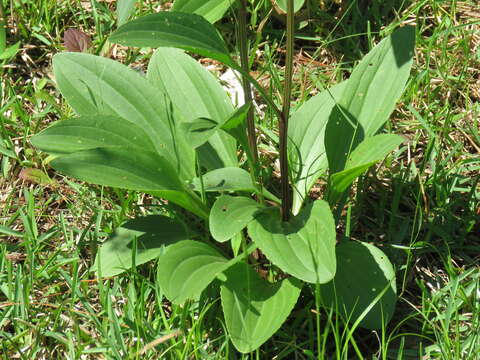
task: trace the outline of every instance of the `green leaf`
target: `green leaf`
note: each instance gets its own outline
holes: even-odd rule
[[[371,244],[354,241],[341,243],[337,247],[337,272],[333,281],[321,286],[321,295],[325,305],[334,307],[353,324],[360,319],[360,326],[370,329],[382,329],[382,320],[385,325],[393,316],[396,300],[396,294],[395,273],[392,265],[385,254],[379,249]]]
[[[125,23],[132,14],[134,12],[136,0],[117,0],[117,10],[116,8],[117,16],[117,25],[120,26]]]
[[[179,49],[161,48],[156,50],[149,64],[147,76],[151,83],[167,95],[181,114],[183,119],[188,123],[196,122],[200,118],[209,119],[221,125],[230,117],[234,110],[230,99],[215,77],[195,60]],[[198,148],[201,164],[209,170],[229,166],[237,166],[236,143],[232,137],[222,131],[216,132],[212,127],[211,132],[203,134],[208,137],[209,143]]]
[[[231,339],[235,347],[242,353],[248,353],[258,348],[276,332],[287,318],[297,301],[301,288],[301,283],[297,279],[289,278],[273,284],[267,282],[260,278],[258,274],[245,263],[238,263],[225,271],[228,280],[221,285],[221,299],[226,325]]]
[[[339,98],[346,86],[346,82],[343,82],[329,89],[325,90],[309,100],[294,113],[289,121],[288,138],[288,149],[289,165],[293,175],[292,180],[294,189],[293,194],[292,212],[295,216],[299,212],[302,204],[312,186],[321,174],[325,171],[328,166],[328,161],[326,155],[324,139],[325,135],[325,128],[332,110],[335,106],[335,99]]]
[[[229,134],[241,143],[245,149],[248,145],[248,140],[246,134],[246,129],[244,125],[244,121],[249,108],[250,108],[249,104],[245,104],[241,108],[237,109],[223,125],[213,120],[206,118],[199,118],[189,122],[182,123],[181,127],[189,144],[196,148],[202,145],[206,142],[217,132],[223,133],[223,131]]]
[[[99,148],[76,152],[56,158],[50,163],[54,168],[65,174],[90,183],[145,192],[159,196],[178,204],[204,218],[208,217],[208,211],[194,194],[190,194],[179,178],[175,170],[165,158],[155,153],[136,148],[130,149],[112,147],[108,148]]]
[[[252,192],[256,191],[255,187],[252,182],[251,176],[248,172],[240,168],[234,167],[228,167],[224,168],[213,170],[203,175],[202,178],[204,190],[208,192],[221,191],[247,191]],[[193,188],[197,191],[201,191],[201,183],[200,178],[195,178],[192,182]]]
[[[243,237],[242,233],[236,233],[230,240],[230,242],[232,250],[234,256],[237,256],[241,248]]]
[[[279,8],[285,13],[287,13],[287,1],[289,0],[276,0],[276,3]],[[294,0],[294,12],[296,12],[300,10],[303,6],[305,2],[305,0]]]
[[[246,170],[235,167],[225,167],[227,168],[216,169],[204,174],[202,178],[205,192],[218,192],[237,191],[256,192],[260,191],[255,186],[252,181],[251,175]],[[263,187],[262,192],[265,197],[275,202],[280,203],[280,200],[266,189]],[[192,182],[191,187],[196,191],[200,192],[202,188],[200,178],[195,178]]]
[[[179,222],[165,216],[154,215],[138,218],[125,222],[121,227],[117,228],[110,238],[99,249],[92,270],[96,271],[98,275],[105,276],[115,276],[133,267],[132,260],[135,257],[135,264],[140,265],[158,257],[162,254],[164,246],[183,240],[189,239],[190,235],[186,228]],[[136,252],[133,254],[135,239],[136,241]]]
[[[223,125],[209,118],[201,117],[181,124],[181,128],[184,132],[188,143],[195,148],[199,147],[209,140],[217,131],[223,133],[223,130],[238,140],[244,147],[247,143],[246,130],[244,123],[249,108],[250,108],[249,104],[245,104],[234,112]]]
[[[388,37],[380,42],[376,47],[369,52],[355,68],[342,95],[340,105],[345,107],[358,121],[362,126],[366,137],[374,135],[383,125],[387,121],[403,91],[410,74],[410,70],[413,62],[415,43],[415,27],[406,26],[397,30]]]
[[[77,152],[56,158],[51,163],[54,168],[68,175],[84,181],[102,185],[146,192],[154,190],[182,190],[183,185],[175,171],[165,158],[153,152],[144,151],[137,149],[128,149],[111,147],[109,148],[98,148]]]
[[[384,159],[386,155],[399,146],[404,140],[402,137],[394,134],[382,134],[367,138],[353,151],[346,164],[346,169],[352,169],[367,163],[380,161]]]
[[[359,143],[364,139],[374,135],[383,125],[387,121],[404,89],[409,76],[412,63],[415,43],[415,27],[406,26],[397,30],[391,35],[383,40],[368,53],[354,69],[340,98],[337,105],[332,112],[326,128],[325,137],[325,145],[330,171],[334,173],[344,170],[346,162],[349,156]]]
[[[171,302],[179,304],[184,302],[188,299],[194,299],[198,298],[203,290],[223,271],[231,265],[227,259],[212,247],[207,244],[197,241],[185,240],[172,245],[168,246],[165,252],[159,259],[159,266],[161,270],[158,277],[159,282],[166,296]]]
[[[0,51],[0,60],[7,60],[12,58],[16,55],[19,50],[21,44],[20,41],[13,45],[9,47],[8,47],[2,51]],[[1,35],[0,36],[0,42],[2,41],[1,39]],[[0,33],[1,33],[1,29],[0,28]],[[1,49],[1,45],[0,47]]]
[[[246,122],[247,117],[249,112],[252,105],[251,103],[246,103],[236,110],[228,119],[220,128],[235,138],[240,144],[246,152],[247,156],[253,161],[253,155],[248,142]]]
[[[222,195],[215,202],[211,210],[209,220],[209,225],[212,237],[217,241],[222,242],[228,241],[244,228],[254,219],[254,215],[258,210],[262,208],[256,201],[246,197],[235,197],[226,195]]]
[[[305,103],[292,117],[290,121],[288,150],[290,166],[293,174],[292,182],[294,187],[292,212],[297,215],[311,187],[328,165],[332,174],[344,170],[349,155],[362,140],[375,134],[387,120],[403,90],[409,74],[413,56],[414,42],[414,28],[406,27],[395,32],[376,46],[360,63],[354,70],[349,80],[323,92]]]
[[[194,13],[203,17],[209,22],[214,23],[222,18],[225,13],[234,2],[233,0],[175,0],[172,10],[181,12],[190,13]]]
[[[198,15],[179,12],[160,12],[136,19],[123,25],[110,36],[109,41],[123,45],[141,47],[170,47],[183,49],[205,57],[215,59],[228,65],[234,64],[223,40],[219,35],[215,27],[202,17]]]
[[[386,155],[399,146],[404,140],[402,137],[394,134],[380,134],[366,139],[353,151],[346,163],[345,170],[334,174],[330,177],[329,200],[334,203],[342,193],[352,184],[355,179],[366,171],[370,167],[374,164],[384,159]]]
[[[253,222],[249,224],[248,231],[251,238],[270,261],[284,271],[302,280],[312,283],[326,283],[334,277],[336,269],[335,251],[336,237],[335,223],[329,207],[325,201],[317,200],[304,208],[299,214],[288,222],[282,222],[278,212],[260,213]]]
[[[182,179],[191,179],[195,173],[194,152],[175,127],[182,115],[173,109],[167,97],[140,75],[134,71],[119,63],[102,57],[79,53],[62,53],[55,55],[53,62],[54,71],[58,87],[69,103],[79,115],[84,116],[109,115],[119,117],[141,128],[160,155],[166,158],[173,166]]]
[[[137,148],[152,151],[156,151],[148,135],[138,126],[122,118],[116,116],[102,115],[94,116],[83,116],[76,118],[60,121],[38,134],[31,138],[31,143],[36,147],[45,152],[57,154],[65,154],[102,147],[116,146],[126,148]]]
[[[1,225],[0,226],[0,234],[4,234],[9,236],[18,237],[23,237],[26,235],[22,232],[16,231],[5,226]]]
[[[239,108],[235,110],[235,112],[229,116],[228,120],[220,127],[230,134],[235,137],[240,141],[245,135],[246,128],[245,124],[249,111],[251,107],[251,103],[246,103]],[[237,136],[241,134],[243,136]]]
[[[211,136],[215,134],[218,129],[218,123],[213,120],[206,118],[199,118],[190,122],[186,122],[181,124],[181,129],[184,131],[187,142],[194,148],[197,148],[207,142]]]
[[[0,154],[5,155],[3,156],[9,157],[13,159],[17,159],[17,157],[16,153],[12,150],[8,149],[4,144],[1,138],[0,139]],[[1,84],[0,86],[0,92],[1,90]]]

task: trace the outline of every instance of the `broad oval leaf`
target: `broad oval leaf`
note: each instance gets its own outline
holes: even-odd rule
[[[253,185],[251,176],[246,170],[235,167],[225,167],[227,168],[216,169],[206,173],[202,176],[202,180],[199,178],[195,178],[192,183],[193,188],[197,191],[201,191],[203,181],[203,187],[206,192],[223,191],[247,191],[252,192],[256,191],[255,186]]]
[[[395,272],[387,256],[379,249],[371,244],[355,241],[343,242],[337,246],[337,259],[338,269],[333,281],[321,286],[321,296],[325,305],[336,308],[352,324],[359,320],[359,326],[370,329],[379,329],[391,319],[395,310],[396,294]]]
[[[415,26],[406,26],[395,31],[371,50],[355,68],[350,77],[346,88],[341,97],[340,105],[345,107],[358,121],[362,126],[366,137],[373,136],[387,121],[403,91],[410,74],[410,70],[413,62],[415,43]]]
[[[132,259],[135,258],[135,265],[139,265],[145,263],[158,257],[162,254],[164,246],[171,244],[178,241],[189,239],[190,234],[183,224],[165,216],[157,215],[151,215],[145,217],[133,219],[126,222],[116,229],[110,238],[103,244],[99,248],[92,270],[97,272],[98,275],[107,277],[119,274],[131,268],[133,265]],[[136,243],[136,251],[133,255],[135,241]]]
[[[220,126],[227,120],[234,110],[230,99],[215,77],[207,70],[191,57],[179,49],[161,48],[156,50],[149,64],[147,76],[150,82],[168,96],[180,113],[185,122],[190,123],[199,121],[196,119],[210,119]],[[209,142],[198,149],[201,164],[209,170],[222,167],[237,166],[236,143],[234,138],[222,131],[215,131],[211,128],[211,132],[204,134]],[[197,133],[197,138],[201,141],[201,136]]]
[[[169,48],[158,48],[154,53],[148,65],[147,78],[153,85],[169,96],[182,114],[185,121],[190,121],[197,118],[206,117],[222,124],[233,113],[234,109],[231,101],[227,93],[222,87],[217,79],[205,68],[194,59],[181,50]]]
[[[223,192],[236,191],[257,192],[259,191],[253,183],[251,176],[246,170],[235,167],[225,167],[227,168],[215,169],[203,175],[201,180],[198,178],[193,179],[191,185],[195,191],[202,191],[202,181],[204,191],[209,192]],[[280,200],[274,194],[270,193],[267,189],[263,188],[262,192],[265,197],[275,202],[280,203]]]
[[[234,2],[235,1],[229,0],[175,0],[172,10],[177,11],[188,13],[194,13],[203,17],[209,22],[214,23],[222,18],[225,13]]]
[[[334,174],[330,177],[329,196],[329,201],[335,202],[342,193],[351,185],[354,180],[374,164],[384,159],[386,155],[399,146],[403,142],[403,138],[394,134],[380,134],[366,139],[353,151],[346,163],[345,170]]]
[[[344,82],[324,91],[309,100],[294,113],[289,121],[288,138],[288,151],[289,165],[293,174],[292,181],[294,190],[293,195],[292,211],[294,215],[298,214],[302,204],[310,189],[321,174],[325,171],[328,166],[328,161],[326,155],[324,139],[325,135],[325,130],[331,112],[346,86],[346,82]]]
[[[255,350],[271,337],[280,327],[287,318],[297,301],[301,288],[301,282],[293,278],[289,278],[273,284],[266,282],[249,266],[244,263],[238,263],[225,271],[227,279],[221,286],[221,300],[226,324],[231,340],[239,352],[246,353]]]
[[[355,149],[347,160],[345,168],[348,169],[352,169],[367,163],[381,161],[392,151],[400,145],[404,140],[401,136],[394,134],[381,134],[379,135],[373,136],[366,139]]]
[[[336,233],[334,219],[329,207],[325,201],[317,200],[303,209],[299,214],[288,222],[282,222],[278,212],[261,213],[248,225],[248,233],[255,243],[271,262],[284,271],[302,280],[312,283],[326,283],[334,277],[336,269],[335,249],[336,239]]]
[[[117,62],[102,57],[78,53],[63,53],[55,55],[53,62],[54,72],[59,89],[76,112],[81,116],[104,115],[111,115],[123,118],[139,127],[145,132],[158,153],[168,159],[182,179],[191,179],[195,173],[194,152],[176,128],[176,122],[181,116],[178,112],[172,111],[172,107],[165,94],[161,93],[144,78],[136,72]]]
[[[235,197],[227,195],[221,195],[216,201],[212,207],[209,218],[209,225],[212,237],[217,241],[222,242],[228,241],[248,225],[254,218],[255,213],[262,208],[260,204],[250,198],[244,197]]]
[[[184,49],[203,56],[215,59],[228,65],[232,65],[233,61],[224,42],[213,25],[199,15],[173,11],[174,12],[167,12],[163,11],[158,13],[145,16],[129,22],[123,25],[112,34],[109,39],[112,42],[128,46],[145,47],[170,47]]]
[[[203,290],[223,271],[230,266],[229,260],[222,255],[215,249],[209,245],[198,241],[187,240],[168,246],[164,254],[158,259],[160,270],[158,279],[166,297],[171,301],[175,303],[180,304],[189,299],[194,299],[198,298]]]
[[[53,160],[51,164],[56,169],[68,175],[87,182],[102,185],[146,192],[154,190],[183,190],[183,185],[174,169],[166,159],[153,152],[137,149],[128,149],[122,148],[111,147],[107,148],[98,148],[81,151],[59,157]]]
[[[415,27],[407,26],[397,30],[388,37],[384,39],[368,53],[354,69],[340,98],[337,105],[331,115],[325,132],[325,145],[330,171],[334,173],[344,170],[346,161],[358,144],[366,138],[375,135],[388,119],[404,89],[409,76],[412,63],[415,43]]]
[[[208,217],[208,210],[201,203],[197,197],[186,189],[175,170],[165,158],[155,153],[136,148],[132,149],[111,147],[107,148],[99,148],[81,151],[55,158],[51,163],[54,168],[65,174],[91,183],[145,192],[157,195],[178,204],[204,218]]]
[[[63,154],[102,147],[114,146],[128,148],[137,148],[150,151],[156,151],[148,135],[141,128],[130,122],[119,117],[107,115],[97,115],[95,116],[83,116],[66,120],[59,121],[54,124],[40,133],[32,137],[30,141],[34,146],[43,151],[55,154]]]

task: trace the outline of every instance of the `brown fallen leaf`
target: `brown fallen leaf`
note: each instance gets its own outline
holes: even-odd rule
[[[65,48],[69,51],[76,52],[87,52],[88,48],[91,46],[92,42],[90,36],[78,29],[73,28],[71,29],[67,29],[64,34],[64,44]]]
[[[20,171],[19,176],[19,178],[27,182],[43,185],[56,185],[56,182],[53,180],[45,173],[42,170],[33,168],[24,168]]]
[[[19,262],[23,262],[26,258],[26,255],[21,253],[13,252],[11,253],[7,253],[5,257],[6,259],[11,261],[15,263]]]
[[[182,334],[182,330],[176,330],[171,333],[163,336],[145,345],[138,353],[138,355],[142,355],[146,353],[147,351],[152,349],[156,347],[157,345],[161,344],[170,339],[178,336]]]

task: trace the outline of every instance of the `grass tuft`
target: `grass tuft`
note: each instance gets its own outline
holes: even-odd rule
[[[306,10],[299,15],[294,69],[293,110],[324,88],[347,78],[356,62],[379,40],[398,26],[415,24],[417,49],[414,68],[407,88],[386,129],[406,137],[405,145],[357,183],[346,219],[340,228],[355,239],[373,242],[387,252],[397,268],[399,296],[395,317],[383,331],[352,330],[346,321],[315,302],[310,289],[304,289],[296,308],[284,326],[256,353],[239,357],[228,340],[218,299],[206,292],[204,298],[181,307],[166,302],[156,280],[160,270],[153,261],[115,278],[97,278],[89,271],[97,248],[119,224],[135,215],[176,211],[163,202],[141,194],[86,185],[66,179],[49,168],[45,158],[30,145],[29,138],[54,121],[74,116],[55,87],[51,69],[51,57],[63,50],[63,33],[70,28],[78,28],[93,37],[92,53],[106,55],[141,69],[152,52],[113,47],[105,41],[116,25],[114,2],[104,1],[2,1],[7,19],[6,47],[19,43],[19,49],[12,57],[0,60],[0,303],[0,359],[248,359],[434,359],[471,360],[480,359],[480,7],[475,0],[455,1],[408,0],[376,1],[307,1]],[[267,89],[281,89],[285,53],[283,19],[268,10],[270,5],[264,0],[255,10],[249,24],[258,34],[255,56],[251,58],[253,73]],[[275,159],[276,119],[267,111],[259,123],[262,130],[260,149],[272,176],[276,175],[269,159]],[[159,4],[148,1],[136,7],[136,16],[158,10]],[[40,171],[53,181],[43,183],[24,175],[29,168]],[[231,18],[219,23],[219,30],[231,34]],[[322,196],[321,180],[314,190]],[[278,102],[282,94],[273,93]]]

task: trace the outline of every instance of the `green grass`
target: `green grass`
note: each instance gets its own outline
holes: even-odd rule
[[[89,271],[98,245],[123,221],[135,215],[173,211],[161,201],[140,194],[82,184],[57,175],[29,143],[29,138],[52,122],[73,115],[59,95],[51,75],[50,61],[53,54],[62,50],[62,33],[74,26],[92,35],[94,53],[107,53],[109,45],[104,41],[115,27],[114,2],[36,0],[3,2],[8,19],[7,47],[20,41],[20,50],[13,58],[1,60],[0,135],[0,359],[43,359],[357,359],[480,359],[480,52],[480,8],[475,1],[391,1],[383,7],[374,2],[354,1],[339,5],[327,0],[323,9],[311,0],[305,26],[299,31],[295,72],[294,107],[323,88],[347,77],[354,64],[386,33],[401,23],[417,24],[417,49],[415,65],[407,89],[386,129],[406,137],[405,145],[357,183],[340,230],[354,239],[376,243],[390,256],[397,269],[399,299],[396,314],[385,330],[376,332],[352,328],[330,310],[316,306],[312,289],[305,288],[293,313],[277,334],[256,352],[242,357],[237,354],[226,336],[219,299],[206,294],[204,298],[181,307],[166,303],[156,280],[159,270],[154,261],[112,279],[98,279]],[[282,83],[283,52],[283,26],[280,19],[272,15],[258,44],[258,55],[253,58],[255,72],[264,76],[262,83],[271,88]],[[266,134],[263,138],[264,157],[275,157],[276,120],[267,112],[260,123]],[[142,67],[150,54],[120,48],[116,54],[119,60]],[[35,168],[47,172],[55,182],[40,185],[19,174],[24,168]],[[263,2],[251,20],[254,31],[266,15]],[[137,14],[147,13],[158,7],[158,2],[145,2]],[[218,26],[229,37],[233,30],[230,20]]]

